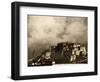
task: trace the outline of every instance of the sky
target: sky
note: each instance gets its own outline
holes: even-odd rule
[[[34,51],[35,49],[35,54],[37,55],[41,54],[38,52],[42,52],[45,49],[53,45],[57,45],[57,43],[63,42],[67,42],[82,43],[87,43],[87,39],[88,23],[87,24],[88,18],[86,17],[77,17],[65,16],[67,17],[61,16],[40,16],[28,15],[27,19],[28,21],[28,43],[29,55],[30,53],[29,58],[33,57],[32,56],[32,54]]]

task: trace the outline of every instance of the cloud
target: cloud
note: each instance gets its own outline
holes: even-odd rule
[[[65,17],[51,16],[30,16],[32,15],[28,16],[28,36],[29,34],[28,39],[28,46],[30,50],[31,48],[31,52],[33,49],[37,49],[37,51],[40,50],[42,50],[42,48],[44,49],[50,46],[51,45],[55,45],[60,42],[65,42],[67,41],[72,42],[87,43],[87,17],[67,17],[69,16]]]

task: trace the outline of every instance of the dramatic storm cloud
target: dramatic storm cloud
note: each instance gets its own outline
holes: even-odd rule
[[[64,42],[69,41],[67,42],[83,43],[87,43],[87,17],[66,17],[50,16],[28,16],[28,42],[29,54],[32,54],[32,51],[36,50],[35,51],[35,52],[38,51],[36,52],[41,51],[39,52],[43,51],[43,49],[47,48],[52,45],[55,45],[60,42]],[[39,54],[38,52],[37,54]]]

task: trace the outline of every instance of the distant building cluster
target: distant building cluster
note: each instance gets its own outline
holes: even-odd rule
[[[62,64],[83,64],[81,63],[85,64],[88,63],[87,60],[88,62],[87,55],[88,57],[87,53],[88,55],[87,50],[88,52],[87,48],[87,44],[74,43],[66,42],[61,42],[63,43],[59,43],[55,46],[50,46],[49,49],[44,50],[41,54],[41,55],[34,59],[34,58],[30,61],[28,62],[28,66],[43,66],[47,65]]]

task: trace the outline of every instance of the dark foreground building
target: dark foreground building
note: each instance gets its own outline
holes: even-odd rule
[[[34,59],[34,58],[30,61],[28,62],[28,66],[46,66],[44,65],[48,66],[46,65],[61,64],[73,64],[84,63],[88,63],[87,60],[88,60],[87,57],[87,48],[86,44],[73,43],[65,42],[61,42],[63,43],[58,43],[57,46],[50,46],[50,48],[46,50],[44,50],[41,54],[41,55]]]

